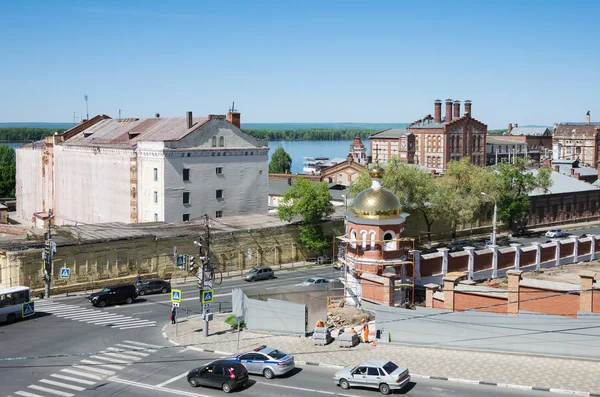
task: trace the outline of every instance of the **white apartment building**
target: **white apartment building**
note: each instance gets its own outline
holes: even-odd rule
[[[63,133],[17,149],[17,216],[39,224],[46,218],[48,209],[52,209],[55,224],[123,222],[130,223],[163,221],[169,223],[195,220],[206,214],[213,218],[267,212],[268,182],[268,147],[266,142],[257,140],[240,130],[240,112],[231,112],[226,115],[210,115],[206,117],[194,117],[188,111],[186,117],[168,118],[126,119],[117,120],[104,115],[97,116]]]

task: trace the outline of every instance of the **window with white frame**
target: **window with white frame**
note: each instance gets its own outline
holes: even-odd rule
[[[158,222],[159,218],[158,220],[158,214],[156,213],[154,213],[154,222]]]
[[[357,236],[356,231],[352,230],[350,234],[350,240],[351,246],[352,248],[356,248]]]
[[[373,250],[375,249],[375,238],[376,234],[375,231],[371,231],[370,234],[370,249]]]
[[[384,250],[387,251],[391,251],[396,250],[395,232],[391,231],[386,231],[388,232],[385,232],[383,237],[384,243]]]
[[[153,193],[153,200],[155,204],[158,204],[158,193],[159,192],[155,191]]]
[[[363,230],[362,232],[361,230],[361,244],[362,250],[366,250],[367,244],[367,231]]]
[[[153,171],[153,179],[154,181],[158,181],[158,168],[154,168]]]

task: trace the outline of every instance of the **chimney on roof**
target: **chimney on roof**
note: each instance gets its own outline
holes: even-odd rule
[[[575,170],[576,169],[572,168],[570,170],[570,175],[573,176],[575,175]]]
[[[437,99],[434,102],[434,122],[437,123],[441,123],[441,104],[442,104],[441,100]]]
[[[511,132],[513,128],[513,124],[511,123],[509,123],[508,126],[508,133],[509,133]]]
[[[465,115],[469,114],[469,115],[473,114],[471,112],[472,104],[471,100],[465,100],[464,105],[465,107],[464,112],[465,110]]]
[[[453,105],[452,99],[446,99],[445,102],[446,105],[445,122],[448,123],[452,121],[452,103]]]
[[[455,100],[454,103],[454,113],[453,120],[459,119],[460,117],[460,102],[459,100]]]
[[[586,115],[586,121],[587,125],[590,125],[591,121],[591,117],[590,112],[589,110]]]
[[[518,123],[515,123],[514,126],[514,128],[519,128],[519,127]]]
[[[557,172],[559,172],[560,169],[558,165],[555,165],[554,167],[554,171]]]
[[[238,128],[241,128],[241,113],[236,110],[234,104],[235,106],[235,102],[233,102],[231,107],[228,112],[226,120]]]
[[[160,118],[160,114],[159,113],[155,113],[155,117],[158,118]]]
[[[193,118],[191,110],[186,113],[187,127],[189,129],[191,129],[193,125]]]

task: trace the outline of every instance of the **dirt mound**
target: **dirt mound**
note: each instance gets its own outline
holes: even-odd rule
[[[350,306],[350,307],[333,308],[328,311],[327,319],[326,324],[335,326],[336,327],[350,325],[354,325],[361,324],[364,318],[368,321],[374,320],[374,317],[371,315],[358,308]]]

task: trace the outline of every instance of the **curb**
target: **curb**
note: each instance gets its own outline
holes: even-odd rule
[[[520,385],[485,381],[446,377],[427,375],[423,375],[411,373],[411,377],[426,379],[446,381],[465,384],[480,385],[528,391],[544,391],[553,393],[591,397],[600,397],[599,393],[584,392],[564,389]],[[296,365],[307,366],[320,367],[332,369],[342,369],[347,366],[340,365],[317,362],[301,361],[295,361]],[[231,356],[233,353],[195,347],[187,347],[187,349],[200,352],[204,352],[226,356]],[[167,323],[162,329],[162,333],[165,340],[175,345],[181,345],[167,337],[165,330],[168,325]]]

